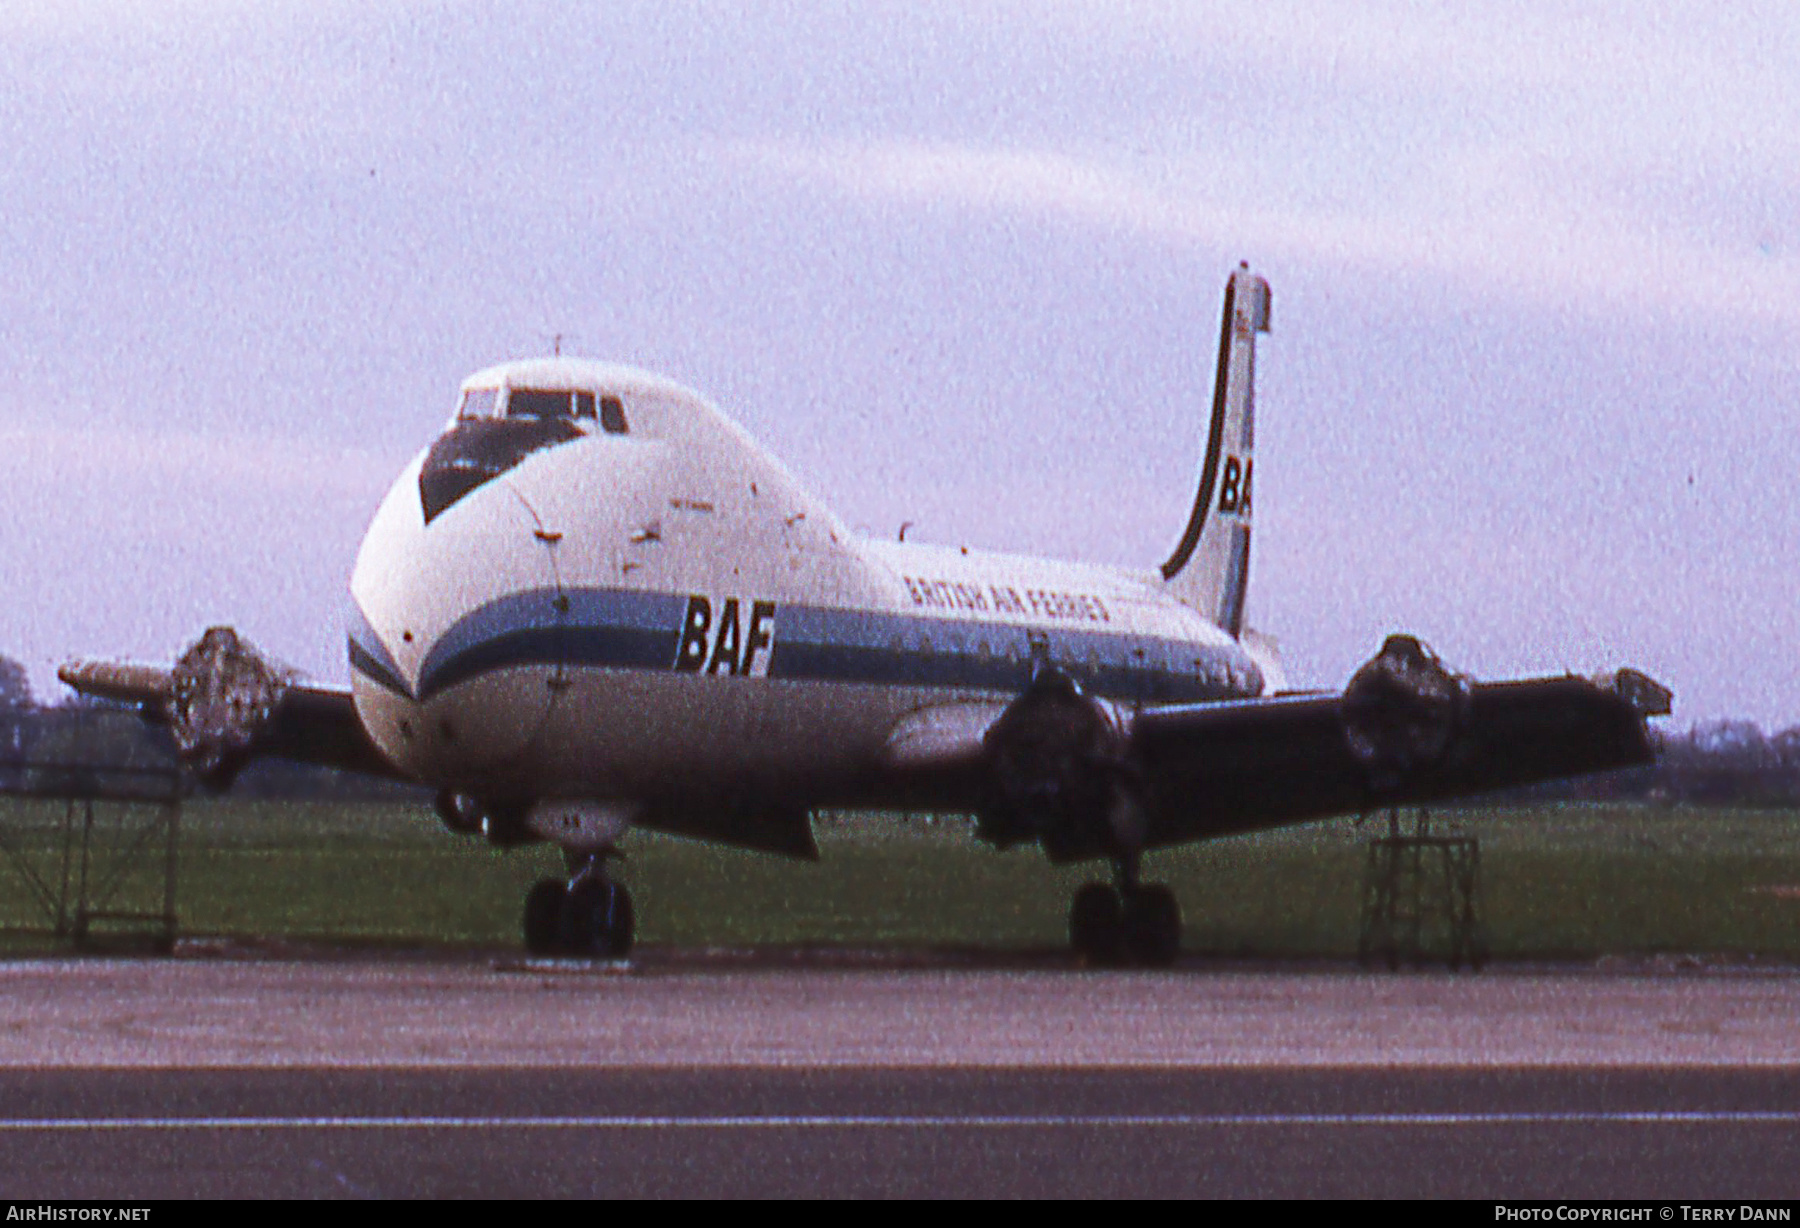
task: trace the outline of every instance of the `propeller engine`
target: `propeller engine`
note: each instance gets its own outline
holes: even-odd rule
[[[173,670],[165,709],[180,758],[201,781],[212,787],[226,787],[248,760],[257,737],[272,720],[291,682],[291,674],[270,664],[229,626],[210,627],[180,658]]]
[[[1116,706],[1086,694],[1068,675],[1051,666],[1041,666],[1027,689],[1007,707],[982,738],[988,773],[987,800],[978,813],[977,835],[1000,848],[1037,839],[1053,861],[1141,846],[1142,821],[1124,721]]]
[[[1396,788],[1416,772],[1434,767],[1446,760],[1468,718],[1471,688],[1467,678],[1448,669],[1429,648],[1413,635],[1395,634],[1387,637],[1380,651],[1353,674],[1342,699],[1342,729],[1351,753],[1362,766],[1371,787],[1380,792]]]

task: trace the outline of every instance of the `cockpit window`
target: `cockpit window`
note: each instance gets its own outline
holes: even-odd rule
[[[505,391],[505,417],[509,419],[572,419],[596,422],[608,434],[627,434],[628,426],[621,399],[614,395],[600,395],[590,390],[549,389],[514,387]],[[495,403],[499,393],[497,389],[471,389],[466,392],[458,417],[462,420],[478,417],[490,418],[495,416]]]
[[[457,414],[459,419],[482,418],[490,418],[494,416],[498,391],[494,388],[472,388],[464,391],[462,401]]]
[[[513,388],[508,392],[507,413],[508,418],[532,417],[543,418],[572,416],[572,393],[568,390],[554,390]]]

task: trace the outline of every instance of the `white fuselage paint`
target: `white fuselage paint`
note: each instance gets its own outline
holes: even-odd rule
[[[357,712],[377,747],[404,772],[435,785],[492,796],[620,801],[778,781],[789,792],[817,797],[881,759],[907,716],[935,706],[1005,702],[1025,687],[1034,653],[1058,664],[1089,690],[1125,705],[1252,695],[1265,689],[1268,662],[1170,595],[1155,574],[855,536],[718,409],[687,390],[628,367],[543,359],[488,370],[464,385],[573,386],[618,400],[629,430],[614,434],[587,420],[583,437],[535,451],[426,520],[419,490],[424,453],[402,472],[368,529],[351,580],[350,646]]]

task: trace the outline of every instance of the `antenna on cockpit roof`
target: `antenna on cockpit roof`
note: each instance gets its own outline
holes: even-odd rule
[[[579,339],[579,335],[572,333],[557,332],[549,335],[553,348],[553,356],[561,357],[562,347],[565,340],[575,341]]]

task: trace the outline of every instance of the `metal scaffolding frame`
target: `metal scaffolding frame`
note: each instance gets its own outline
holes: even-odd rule
[[[0,859],[23,884],[44,925],[0,926],[3,934],[45,934],[84,945],[96,939],[96,926],[123,926],[161,951],[172,949],[177,929],[176,894],[181,803],[189,791],[189,780],[178,766],[121,767],[99,764],[19,759],[0,762],[0,796],[64,804],[47,846],[15,822],[0,822]],[[126,896],[133,887],[142,890],[143,868],[153,864],[145,854],[161,845],[160,902],[132,908]],[[114,807],[110,824],[95,805]]]
[[[1370,842],[1364,875],[1358,957],[1365,964],[1383,961],[1389,968],[1443,961],[1452,969],[1481,967],[1488,955],[1478,904],[1479,844],[1473,837],[1431,835],[1429,810],[1415,810],[1413,832],[1403,835],[1400,808],[1388,810],[1388,836]]]

